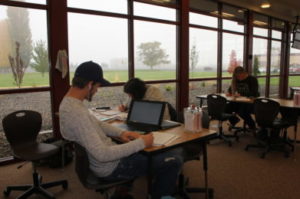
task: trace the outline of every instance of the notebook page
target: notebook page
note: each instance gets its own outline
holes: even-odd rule
[[[174,135],[176,134],[167,133],[157,132],[153,132],[154,140],[154,141],[153,145],[155,146],[159,146],[167,144],[178,138],[180,136]]]

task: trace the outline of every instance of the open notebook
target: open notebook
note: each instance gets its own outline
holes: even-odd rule
[[[157,132],[153,132],[154,140],[154,141],[153,145],[156,146],[160,146],[170,143],[179,137],[178,135],[170,134],[172,133]]]

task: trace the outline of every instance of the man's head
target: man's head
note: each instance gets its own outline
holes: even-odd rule
[[[131,78],[124,86],[124,92],[126,93],[132,98],[136,100],[140,100],[143,99],[144,96],[147,89],[146,86],[145,82],[143,81],[138,78]]]
[[[248,75],[247,71],[244,70],[246,69],[242,68],[244,67],[238,66],[234,69],[233,75],[234,73],[234,76],[236,79],[241,81],[242,80],[246,79]]]
[[[72,81],[72,86],[75,87],[85,90],[87,90],[87,94],[86,99],[90,101],[91,101],[92,96],[96,93],[99,86],[103,86],[111,84],[108,81],[103,78],[103,73],[102,69],[100,65],[91,61],[87,62],[85,62],[79,65],[75,71],[74,77]]]

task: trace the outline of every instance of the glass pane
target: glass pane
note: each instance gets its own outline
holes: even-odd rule
[[[273,74],[279,74],[280,72],[281,53],[281,42],[277,41],[272,41],[271,52],[271,66],[270,73]]]
[[[258,83],[259,87],[260,97],[264,97],[265,96],[266,82],[266,78],[258,78]]]
[[[134,15],[139,16],[154,18],[167,20],[176,21],[176,11],[175,9],[158,6],[146,4],[144,3],[134,2]],[[154,16],[153,13],[156,13]]]
[[[223,5],[223,16],[227,18],[234,18],[240,21],[244,21],[244,15],[245,17],[244,12],[247,10],[245,9],[239,8],[231,6],[224,4]]]
[[[228,93],[228,90],[231,85],[232,80],[230,79],[223,79],[222,82],[222,93]]]
[[[83,9],[96,10],[108,12],[112,12],[124,14],[127,14],[127,0],[108,0],[110,1],[104,0],[67,0],[68,7],[81,8]]]
[[[189,104],[199,105],[200,100],[196,98],[197,95],[201,95],[215,93],[217,88],[217,84],[216,80],[210,80],[208,81],[190,81],[189,86]]]
[[[123,92],[123,86],[119,86],[115,87],[100,87],[97,92],[93,97],[92,101],[90,102],[85,101],[86,106],[90,108],[104,106],[109,106],[113,108],[117,108],[121,100],[124,104],[125,103],[129,101],[129,98],[127,94]],[[174,83],[162,83],[160,84],[152,84],[155,86],[159,88],[163,94],[166,100],[172,104],[175,108],[176,102],[176,84]]]
[[[234,72],[235,67],[244,65],[243,64],[244,44],[244,36],[226,33],[223,33],[223,47],[222,76],[225,77],[232,76],[233,70]]]
[[[252,68],[252,72],[254,76],[263,75],[267,74],[266,73],[267,65],[267,39],[253,38],[253,55]]]
[[[52,120],[51,109],[50,92],[37,92],[33,93],[10,94],[0,95],[1,100],[0,101],[1,112],[0,117],[1,122],[5,116],[13,112],[20,110],[33,110],[41,113],[42,117],[42,126],[41,133],[52,129]],[[10,148],[5,136],[4,137],[3,128],[0,124],[0,136],[1,150],[0,157],[7,157],[12,155]],[[52,132],[51,135],[52,137]]]
[[[282,32],[280,31],[272,30],[272,38],[278,39],[282,39]]]
[[[217,18],[215,17],[208,16],[200,14],[198,14],[190,12],[189,17],[190,22],[188,23],[192,24],[205,26],[217,28],[218,22]]]
[[[194,9],[208,13],[210,13],[214,12],[218,10],[218,6],[217,3],[210,0],[191,0],[189,1],[190,3],[190,8]]]
[[[288,81],[289,87],[299,87],[300,77],[300,76],[289,76],[289,83]]]
[[[46,0],[10,0],[13,1],[24,2],[28,3],[43,4],[45,5],[46,4]]]
[[[275,19],[272,18],[272,28],[274,28],[284,30],[285,25],[284,21],[279,20]]]
[[[268,35],[268,29],[263,28],[259,28],[255,27],[253,29],[253,33],[254,35],[263,36],[267,37]]]
[[[215,31],[206,30],[193,28],[190,28],[190,38],[189,45],[190,47],[189,52],[190,65],[189,78],[213,77],[217,77],[217,32]]]
[[[144,80],[155,80],[176,79],[176,25],[171,25],[149,22],[140,21],[136,20],[134,23],[134,33],[135,55],[135,76],[140,78]]]
[[[0,6],[0,46],[1,44],[0,53],[0,89],[8,89],[15,88],[49,86],[49,73],[48,52],[47,29],[47,21],[46,12],[42,10],[22,8],[4,6]]]
[[[233,31],[239,32],[243,33],[244,31],[244,24],[240,22],[234,21],[223,19],[223,29]]]
[[[300,74],[300,50],[294,48],[290,48],[290,58],[289,73],[292,74]],[[296,85],[299,86],[299,85],[300,84]]]
[[[270,80],[270,84],[269,97],[273,97],[275,98],[279,97],[279,77],[271,77]]]
[[[268,28],[268,17],[266,16],[255,13],[254,15],[253,24],[254,26],[258,26],[261,27]]]
[[[105,78],[112,82],[124,82],[128,80],[128,47],[127,24],[127,20],[123,19],[90,15],[69,13],[68,17],[69,41],[69,49],[70,71],[73,72],[77,67],[80,63],[91,60],[100,64],[103,68]],[[70,80],[72,79],[72,74]],[[111,34],[116,33],[118,34]]]

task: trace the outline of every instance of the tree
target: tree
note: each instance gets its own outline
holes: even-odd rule
[[[254,56],[253,71],[253,75],[256,76],[260,74],[259,68],[260,62],[259,64],[258,56],[256,55]]]
[[[42,75],[43,77],[46,72],[49,72],[48,52],[45,42],[42,40],[38,40],[40,41],[37,41],[34,47],[32,56],[33,60],[33,62],[29,65],[36,71],[42,73]]]
[[[20,45],[17,41],[16,44],[16,55],[17,56],[13,57],[10,55],[8,56],[10,63],[11,68],[14,78],[14,80],[19,89],[22,83],[23,77],[25,73],[25,71],[27,67],[25,66],[23,61],[20,55]]]
[[[169,55],[166,54],[165,50],[160,48],[161,43],[156,41],[152,42],[141,43],[138,47],[138,54],[140,59],[145,65],[150,66],[150,67],[152,71],[153,67],[159,64],[166,64],[170,62],[168,59],[167,61],[167,59]]]
[[[241,64],[241,61],[238,61],[236,57],[236,51],[234,50],[232,50],[230,54],[230,59],[227,71],[230,73],[233,73],[234,69]]]
[[[196,46],[195,44],[194,44],[191,49],[190,52],[190,69],[192,72],[195,68],[198,62],[199,58],[199,51],[197,51]]]
[[[18,43],[19,45],[20,54],[19,55],[23,61],[24,66],[26,67],[29,65],[31,57],[32,51],[32,46],[31,31],[29,25],[29,16],[28,9],[12,7],[13,6],[8,6],[7,10],[8,22],[8,27],[12,42],[12,49],[16,48],[15,44]]]

